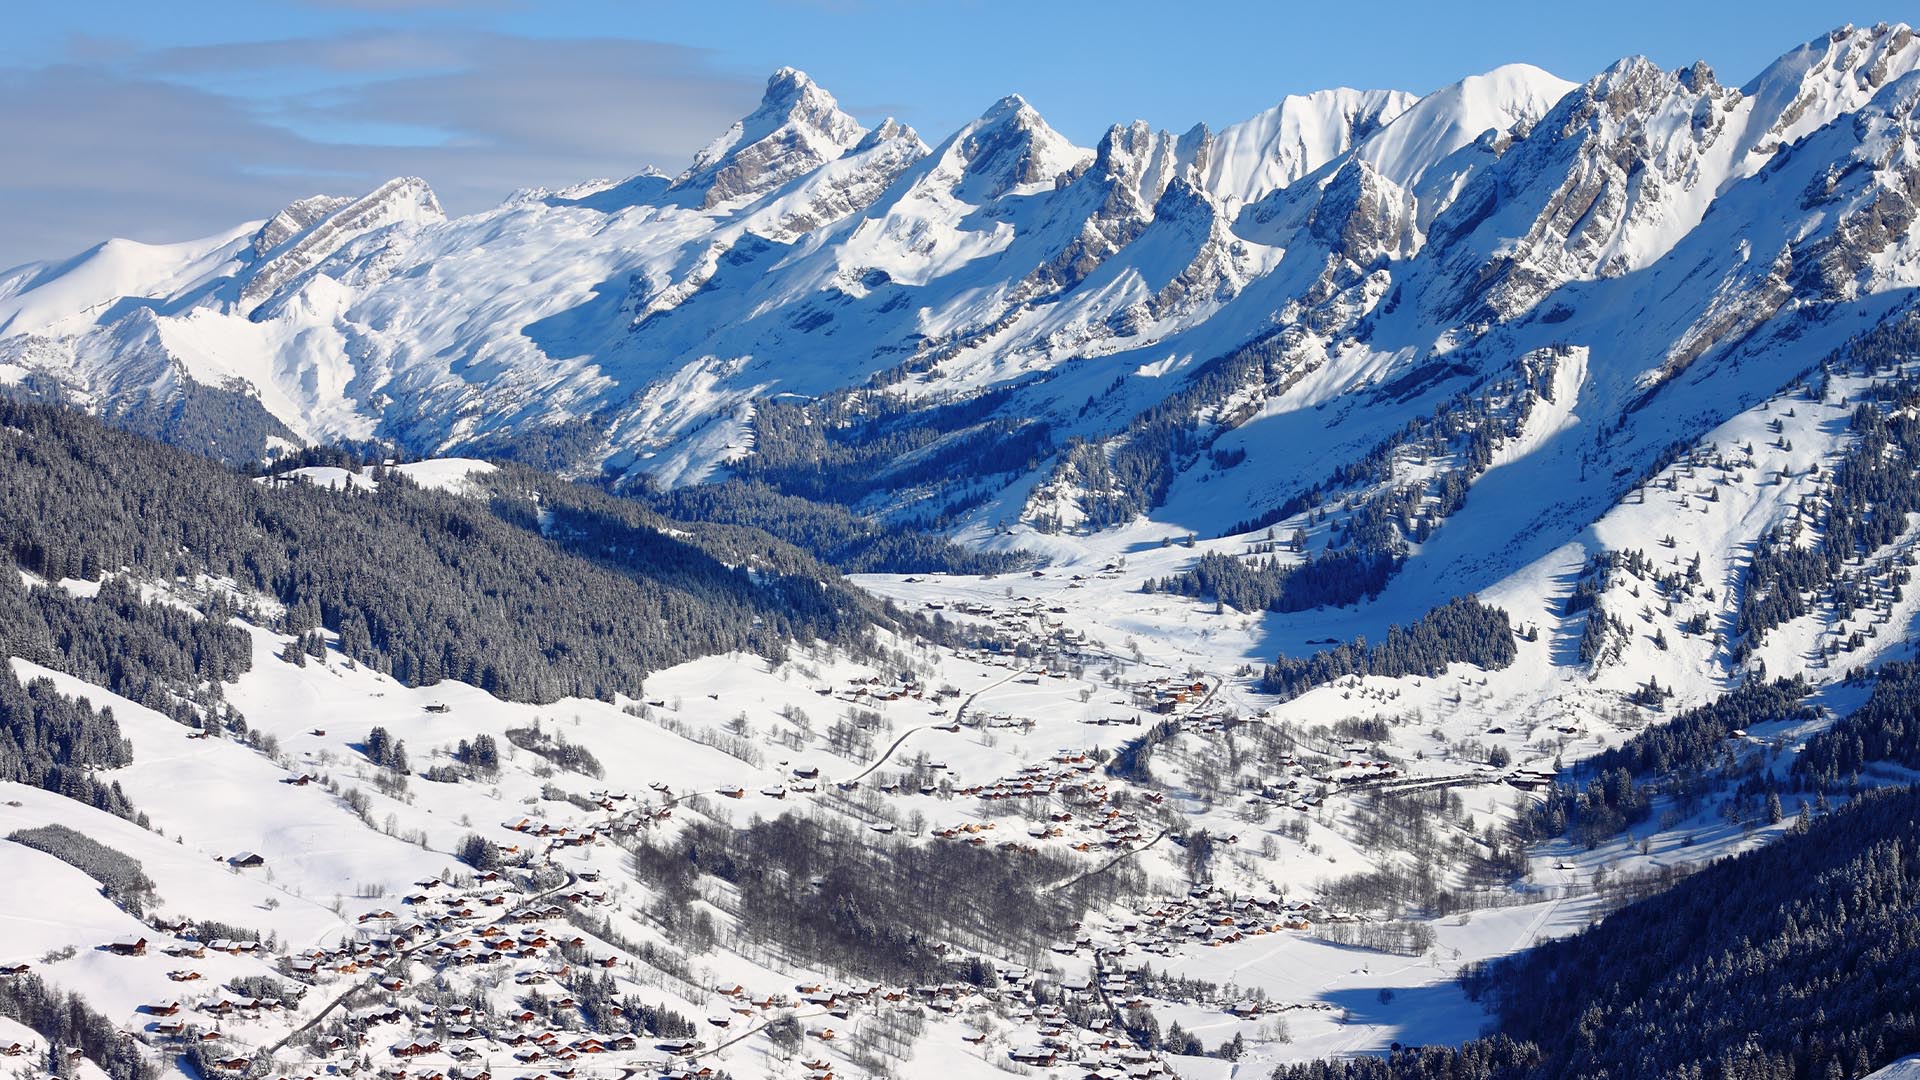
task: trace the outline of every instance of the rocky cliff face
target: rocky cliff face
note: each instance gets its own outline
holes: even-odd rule
[[[1260,432],[1303,431],[1356,454],[1396,423],[1381,418],[1510,373],[1513,357],[1551,348],[1584,348],[1588,416],[1619,428],[1670,388],[1776,367],[1844,310],[1870,316],[1917,283],[1911,93],[1920,45],[1907,27],[1843,28],[1791,51],[1737,89],[1700,64],[1669,71],[1629,58],[1577,85],[1519,64],[1426,95],[1342,90],[1291,98],[1243,124],[1176,134],[1125,123],[1080,148],[1014,95],[933,146],[892,119],[866,129],[801,72],[777,71],[758,106],[671,180],[656,174],[517,196],[488,213],[446,220],[424,181],[398,178],[359,198],[317,196],[225,236],[164,249],[118,243],[0,281],[0,371],[14,383],[38,374],[105,409],[122,394],[172,394],[182,382],[242,389],[300,438],[387,436],[425,452],[565,437],[576,467],[675,484],[722,476],[764,448],[755,418],[765,401],[799,402],[847,432],[853,416],[888,415],[895,434],[931,406],[913,467],[842,476],[867,510],[918,514],[930,505],[956,531],[1108,519],[1064,507],[1098,497],[1074,479],[1102,475],[1091,446],[1147,481],[1142,513],[1229,488],[1241,512],[1280,504],[1317,480],[1288,465],[1259,480],[1218,472],[1210,448],[1240,440],[1277,461]],[[977,431],[1028,431],[1032,451],[987,477],[939,455]],[[1674,424],[1711,420],[1720,406],[1708,399],[1676,409]]]
[[[833,97],[798,70],[785,67],[770,77],[760,106],[696,156],[690,168],[673,182],[669,190],[697,200],[700,207],[709,208],[762,194],[834,160],[859,143],[867,132],[851,116],[841,111]]]
[[[444,220],[444,214],[429,185],[418,177],[392,179],[361,198],[315,197],[295,203],[269,221],[254,238],[251,249],[257,260],[240,289],[241,302],[258,305],[266,302],[357,237],[388,226],[425,224]]]
[[[1920,65],[1920,49],[1905,26],[1842,30],[1783,57],[1744,89],[1725,87],[1703,63],[1668,73],[1640,57],[1622,61],[1569,94],[1503,156],[1469,181],[1448,211],[1433,224],[1430,239],[1436,246],[1453,249],[1454,289],[1434,297],[1433,311],[1442,318],[1470,323],[1503,322],[1531,309],[1547,293],[1570,280],[1622,275],[1647,266],[1695,228],[1710,206],[1733,184],[1759,172],[1785,145],[1867,105],[1881,86]]]

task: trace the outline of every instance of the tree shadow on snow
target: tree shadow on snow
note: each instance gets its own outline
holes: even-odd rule
[[[1395,1042],[1407,1047],[1434,1044],[1457,1045],[1490,1029],[1494,1019],[1455,982],[1448,982],[1410,987],[1366,986],[1329,991],[1321,995],[1321,1001],[1345,1012],[1349,1025],[1373,1025],[1381,1028],[1378,1044],[1365,1049],[1380,1052],[1388,1051]]]

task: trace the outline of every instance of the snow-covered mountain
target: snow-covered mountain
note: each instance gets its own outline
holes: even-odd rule
[[[760,105],[671,178],[653,171],[558,191],[522,191],[489,212],[448,220],[424,180],[400,177],[360,197],[321,195],[204,241],[159,247],[114,240],[64,262],[27,265],[0,279],[0,379],[117,415],[184,410],[243,418],[222,451],[240,457],[286,442],[380,437],[417,452],[544,450],[546,464],[670,486],[779,469],[771,403],[857,442],[875,422],[913,430],[914,455],[822,473],[817,482],[867,511],[928,519],[962,535],[1107,528],[1143,514],[1210,534],[1274,511],[1326,477],[1302,445],[1362,451],[1436,402],[1508,374],[1517,358],[1549,346],[1579,349],[1586,371],[1575,411],[1590,444],[1565,456],[1577,475],[1563,497],[1605,501],[1596,477],[1636,474],[1660,447],[1721,422],[1842,337],[1851,313],[1889,310],[1915,281],[1906,159],[1919,44],[1907,26],[1846,27],[1790,52],[1738,89],[1699,64],[1673,72],[1630,58],[1576,86],[1525,64],[1503,67],[1427,94],[1341,90],[1291,97],[1244,123],[1177,134],[1118,124],[1092,147],[1077,147],[1014,95],[932,147],[893,119],[868,130],[798,70],[775,72]],[[1153,460],[1117,504],[1094,489],[1088,448]],[[985,471],[969,446],[1016,432],[1030,452]],[[1201,451],[1245,451],[1255,467],[1223,473]]]
[[[1514,64],[1426,94],[1341,90],[1299,96],[1222,131],[1119,124],[1083,148],[1014,95],[935,143],[893,118],[867,128],[796,70],[684,170],[519,192],[489,212],[449,219],[423,179],[308,199],[200,242],[101,246],[0,275],[0,392],[79,405],[108,421],[0,399],[0,548],[0,869],[30,887],[0,891],[0,1053],[94,1078],[313,1076],[322,1069],[472,1080],[497,1068],[653,1076],[1223,1077],[1410,1046],[1380,1068],[1485,1074],[1860,1075],[1910,1050],[1907,1014],[1878,1004],[1914,987],[1912,805],[1867,790],[1913,783],[1920,589],[1920,44],[1906,26],[1837,29],[1734,88],[1706,69],[1625,59],[1578,85]],[[1533,1048],[1454,1070],[1439,1056],[1490,1025]],[[240,474],[153,439],[239,462],[296,450],[266,475]],[[1532,955],[1534,989],[1481,961]],[[41,981],[88,1004],[24,1008]]]

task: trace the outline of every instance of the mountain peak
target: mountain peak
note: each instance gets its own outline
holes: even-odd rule
[[[976,122],[976,127],[1010,125],[1026,129],[1035,125],[1046,127],[1045,122],[1037,110],[1018,93],[1005,95],[983,112]]]
[[[1490,130],[1504,132],[1519,124],[1536,122],[1576,85],[1531,64],[1508,64],[1443,87],[1419,99],[1362,142],[1356,152],[1396,184],[1406,186],[1416,183],[1429,168]]]
[[[1205,187],[1215,198],[1241,205],[1249,205],[1271,192],[1289,185],[1335,158],[1389,123],[1418,99],[1403,91],[1374,90],[1366,91],[1343,88],[1290,96],[1249,120],[1227,126],[1213,135],[1206,157]]]
[[[832,96],[801,70],[791,67],[781,67],[769,76],[757,112],[773,111],[784,115],[823,99],[830,106],[835,102]]]
[[[768,88],[771,92],[775,87],[784,86],[796,86],[809,87],[817,85],[806,73],[797,68],[790,66],[783,66],[773,71],[768,80]]]
[[[884,142],[892,140],[919,141],[919,137],[914,128],[899,121],[893,117],[888,117],[865,134],[861,140],[853,149],[856,152],[870,149]]]
[[[319,194],[296,200],[270,219],[254,236],[250,248],[256,258],[264,257],[273,250],[354,201],[353,197]]]
[[[1781,56],[1742,88],[1742,94],[1754,100],[1754,118],[1743,141],[1747,151],[1767,154],[1807,134],[1841,114],[1864,106],[1881,88],[1920,67],[1920,41],[1908,25],[1882,23],[1870,28],[1839,27]]]
[[[1650,80],[1664,79],[1666,72],[1659,65],[1646,56],[1638,54],[1621,58],[1588,81],[1586,88],[1595,101],[1607,101],[1619,94],[1637,89]]]
[[[960,153],[969,185],[986,198],[996,198],[1014,187],[1052,179],[1087,158],[1086,153],[1049,126],[1042,116],[1017,93],[1002,97],[947,144]]]
[[[867,131],[839,107],[833,96],[797,68],[783,67],[770,76],[758,107],[697,155],[689,169],[673,182],[672,190],[699,194],[702,208],[764,194],[846,152],[860,143]]]
[[[251,310],[312,269],[357,236],[394,224],[429,224],[444,220],[444,212],[427,181],[412,175],[392,178],[358,199],[318,196],[292,204],[258,233],[253,244],[257,256],[264,256],[240,291]]]

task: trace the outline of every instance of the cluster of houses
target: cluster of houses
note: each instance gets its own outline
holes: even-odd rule
[[[1311,770],[1302,765],[1294,755],[1284,753],[1276,760],[1280,773],[1250,796],[1250,801],[1273,802],[1303,813],[1321,805],[1334,790],[1381,785],[1406,779],[1406,774],[1400,765],[1388,760],[1371,756],[1365,746],[1350,746],[1341,751],[1339,756],[1322,761]]]
[[[639,1049],[640,1039],[631,1033],[611,1034],[604,1037],[571,1035],[547,1029],[537,1034],[521,1032],[501,1040],[505,1045],[515,1048],[513,1058],[524,1065],[547,1061],[563,1065],[577,1060],[583,1056],[630,1052]]]
[[[1235,894],[1216,886],[1194,887],[1185,897],[1162,899],[1134,908],[1129,914],[1110,917],[1102,929],[1085,928],[1071,941],[1058,944],[1055,950],[1065,954],[1090,952],[1103,961],[1123,961],[1133,949],[1167,956],[1187,944],[1219,946],[1285,930],[1306,930],[1318,913],[1310,900],[1287,900],[1276,895],[1248,896]]]
[[[209,951],[240,956],[264,955],[264,948],[260,942],[251,940],[243,941],[224,938],[216,938],[203,942],[190,937],[177,937],[159,947],[167,956],[178,958],[204,958]],[[101,946],[103,951],[119,956],[140,957],[147,956],[154,940],[143,934],[134,934],[118,938]],[[188,930],[188,924],[182,922],[170,924],[164,920],[156,920],[153,925],[156,932],[174,935]],[[191,981],[184,977],[174,981]]]
[[[984,986],[953,982],[900,987],[860,984],[838,986],[812,982],[795,985],[793,995],[756,996],[737,985],[719,988],[723,997],[738,1004],[733,1011],[746,1015],[791,1007],[823,1017],[804,1029],[809,1039],[828,1044],[836,1039],[835,1021],[847,1021],[855,1008],[916,1008],[932,1014],[958,1018],[993,1013],[1015,1023],[1020,1041],[1006,1050],[1009,1061],[1042,1069],[1072,1064],[1071,1076],[1115,1080],[1145,1080],[1174,1075],[1156,1053],[1138,1048],[1106,1018],[1097,1017],[1084,1027],[1076,1026],[1059,1002],[1040,1002],[1031,970],[1004,962],[995,965],[996,985]],[[833,1074],[833,1064],[822,1057],[801,1062],[809,1080],[828,1080]],[[1070,981],[1063,987],[1070,996],[1091,996],[1086,984]],[[975,1028],[962,1039],[975,1046],[986,1042],[987,1034]],[[669,1077],[703,1075],[690,1066],[664,1074]]]
[[[1011,1062],[1033,1068],[1057,1069],[1068,1066],[1063,1075],[1080,1080],[1149,1080],[1177,1075],[1156,1052],[1138,1047],[1110,1019],[1111,1006],[1123,1007],[1144,1002],[1121,996],[1128,988],[1121,976],[1109,973],[1097,980],[1091,977],[1070,977],[1061,981],[1060,990],[1067,1001],[1090,1007],[1091,1018],[1077,1025],[1069,1019],[1068,1010],[1060,1003],[1033,1004],[1030,993],[1025,1004],[1013,1010],[1010,1018],[1021,1025],[1021,1041],[1006,1051]]]
[[[436,879],[417,881],[397,899],[359,913],[354,931],[336,946],[307,948],[278,958],[279,972],[310,986],[345,976],[385,992],[335,1012],[312,1044],[321,1057],[368,1058],[382,1080],[495,1080],[495,1061],[510,1072],[499,1080],[577,1080],[616,1068],[629,1077],[712,1078],[724,1065],[699,1038],[650,1039],[636,1021],[603,1023],[569,994],[590,997],[576,978],[635,964],[569,921],[577,909],[611,904],[589,871],[558,892],[538,894],[515,874],[487,872],[455,885]],[[807,1055],[786,1074],[832,1080],[859,1011],[907,1010],[959,1019],[991,1015],[1014,1021],[1013,1042],[991,1048],[1003,1060],[1084,1080],[1149,1080],[1173,1074],[1156,1053],[1137,1048],[1109,1013],[1142,1002],[1125,976],[1098,973],[1133,950],[1166,954],[1193,944],[1220,946],[1252,936],[1306,928],[1317,915],[1309,903],[1204,888],[1115,915],[1058,947],[1063,954],[1093,956],[1096,975],[1062,982],[1069,1005],[1048,1001],[1027,969],[998,964],[996,986],[947,983],[913,986],[803,982],[772,994],[737,984],[709,988],[707,1023],[720,1043],[744,1037],[767,1021],[790,1014],[802,1019]],[[1054,841],[1083,853],[1141,846],[1154,832],[1128,808],[1166,798],[1149,790],[1116,800],[1125,784],[1106,775],[1094,751],[1064,746],[1045,759],[986,783],[962,782],[940,761],[919,760],[913,782],[936,773],[941,791],[978,799],[989,814],[1018,808],[1026,827],[978,819],[931,830],[932,839],[1031,850],[1033,842]],[[524,815],[500,823],[514,835],[502,852],[543,860],[661,826],[686,796],[654,783],[651,794],[602,790],[555,805],[551,821]],[[264,1020],[288,1005],[221,987],[191,1004],[169,999],[147,1006],[153,1034],[174,1040],[223,1038],[217,1022]],[[1012,639],[1044,644],[1049,666],[1091,658],[1083,636],[1062,626],[1065,609],[1022,596],[1005,605],[954,603],[960,614],[989,619]],[[1211,732],[1236,721],[1228,712],[1205,706],[1211,685],[1190,676],[1165,676],[1134,687],[1132,702],[1141,712],[1177,716],[1183,729]],[[918,701],[946,713],[957,690],[876,675],[818,691],[861,706]],[[206,950],[259,954],[259,943],[178,941],[168,945],[135,937],[103,947],[137,957],[153,946],[176,956],[204,957]],[[1338,784],[1398,775],[1392,764],[1350,754],[1315,780]],[[515,995],[515,1007],[475,1010],[443,992],[455,977]],[[781,770],[763,794],[776,798],[833,784],[808,765]],[[1023,683],[1069,679],[1069,672],[1003,653],[975,657],[1014,671]],[[1307,771],[1289,758],[1285,794],[1265,794],[1302,808]],[[969,712],[968,724],[985,727],[1029,726],[1029,718]],[[1232,1003],[1234,1015],[1248,1019],[1271,1006],[1256,1001]],[[182,984],[201,981],[201,973],[186,966],[168,975]],[[229,860],[237,867],[262,865],[258,855],[243,852]],[[246,1072],[254,1063],[237,1055],[226,1068]],[[746,784],[716,794],[744,799]],[[325,1073],[355,1071],[337,1060]],[[896,826],[883,820],[869,827],[890,833]]]
[[[1369,756],[1365,747],[1348,747],[1342,757],[1331,763],[1330,767],[1315,775],[1315,779],[1324,784],[1348,786],[1373,783],[1402,778],[1403,771],[1392,762]]]
[[[488,1027],[477,1026],[482,1020],[470,1005],[439,1006],[385,1007],[345,1014],[342,1023],[352,1035],[326,1035],[314,1047],[323,1057],[339,1053],[365,1054],[378,1043],[375,1029],[391,1025],[403,1028],[408,1036],[388,1045],[385,1054],[395,1064],[381,1073],[391,1080],[448,1080],[448,1074],[418,1069],[419,1065],[443,1060],[467,1064],[490,1061],[496,1053],[524,1065],[544,1064],[550,1071],[520,1080],[570,1079],[575,1075],[571,1063],[599,1055],[642,1051],[643,1038],[631,1032],[604,1033],[556,1030],[542,1022],[541,1016],[528,1009],[493,1018]],[[490,1071],[464,1074],[468,1080],[493,1080]],[[463,1075],[455,1065],[451,1075]],[[403,1066],[417,1067],[411,1074]]]
[[[380,1072],[384,1080],[449,1080],[463,1074],[419,1067],[422,1061],[482,1062],[497,1053],[525,1066],[542,1064],[547,1070],[517,1080],[573,1080],[576,1059],[643,1050],[642,1037],[633,1031],[569,1031],[552,1028],[551,1011],[577,1009],[580,1004],[563,989],[568,979],[596,968],[615,968],[625,962],[616,952],[596,953],[594,943],[562,922],[566,909],[544,901],[501,912],[494,921],[466,932],[414,937],[424,925],[408,921],[380,933],[365,934],[324,960],[312,951],[289,961],[289,974],[303,974],[314,961],[335,964],[325,971],[356,972],[363,957],[370,965],[402,958],[428,962],[443,974],[450,968],[485,963],[513,965],[512,985],[550,994],[545,1011],[522,1007],[482,1019],[470,1004],[398,1004],[342,1014],[338,1021],[350,1034],[324,1036],[313,1047],[322,1057],[339,1053],[364,1054],[377,1043],[374,1028],[398,1024],[407,1034],[386,1051],[395,1065]],[[390,974],[394,968],[367,967],[376,985],[398,996],[412,988],[406,980]],[[464,1074],[466,1080],[492,1080],[491,1071]],[[379,923],[392,912],[374,911],[372,922]],[[610,1006],[613,1020],[623,1016],[622,1006]]]
[[[1137,817],[1113,805],[1111,785],[1099,769],[1099,763],[1087,749],[1065,748],[1057,750],[1049,761],[1026,766],[1014,774],[986,784],[960,788],[957,793],[974,796],[989,802],[1031,799],[1049,800],[1045,821],[1034,821],[1027,832],[1036,839],[1067,837],[1071,848],[1086,853],[1098,848],[1120,848],[1142,843],[1147,832]],[[1151,802],[1164,797],[1150,792]]]
[[[523,816],[500,823],[503,828],[531,837],[548,841],[546,852],[564,848],[589,846],[599,841],[598,830],[561,825],[557,826]],[[508,854],[518,854],[521,849],[519,845],[502,845],[502,852]]]
[[[1119,1045],[1103,1048],[1066,1048],[1043,1042],[1010,1050],[1009,1057],[1016,1063],[1036,1068],[1053,1068],[1069,1062],[1075,1067],[1067,1075],[1079,1080],[1155,1080],[1162,1077],[1176,1077],[1176,1073],[1156,1054],[1128,1046]]]
[[[1063,618],[1068,612],[1068,607],[1022,595],[1010,597],[1005,607],[974,600],[928,601],[922,605],[927,612],[939,614],[955,613],[984,621],[1003,638],[1021,645],[1036,653],[1054,652],[1067,662],[1094,662],[1102,658],[1090,651],[1091,643],[1084,631],[1066,626]],[[990,649],[971,649],[958,652],[961,659],[994,666],[1009,667],[1021,666],[1014,656]],[[1036,683],[1045,678],[1064,679],[1070,677],[1064,670],[1029,669],[1027,681]],[[1075,574],[1068,588],[1082,588],[1087,577]]]
[[[960,692],[951,686],[930,690],[912,678],[893,680],[877,675],[867,677],[855,677],[842,687],[825,686],[816,691],[821,697],[833,697],[850,704],[865,706],[881,703],[907,700],[939,702]]]
[[[585,947],[588,941],[579,934],[542,925],[565,920],[569,910],[606,904],[606,892],[580,887],[547,895],[535,902],[513,903],[519,891],[503,873],[491,871],[476,876],[471,887],[457,889],[436,878],[419,881],[401,903],[412,910],[406,916],[387,908],[370,909],[358,917],[360,932],[335,948],[312,948],[285,958],[286,973],[306,980],[329,974],[353,974],[382,967],[404,956],[442,967],[462,967],[522,960],[539,960],[566,946]]]
[[[1168,675],[1158,677],[1136,684],[1132,689],[1134,706],[1157,714],[1168,715],[1178,712],[1184,705],[1197,704],[1209,694],[1209,685],[1202,680],[1192,680]]]
[[[1260,788],[1247,796],[1249,803],[1274,803],[1304,812],[1322,804],[1328,790],[1329,781],[1316,780],[1293,754],[1281,754],[1274,760],[1275,772]]]
[[[1027,765],[1011,776],[998,779],[988,784],[960,788],[957,793],[992,801],[1011,799],[1044,798],[1070,789],[1078,793],[1097,788],[1103,794],[1106,785],[1097,778],[1099,763],[1084,749],[1060,749],[1049,762]]]
[[[371,907],[358,915],[355,931],[336,946],[307,949],[278,958],[281,973],[310,985],[346,975],[389,992],[388,1005],[336,1013],[313,1045],[322,1057],[340,1054],[369,1057],[382,1080],[493,1080],[494,1073],[460,1066],[509,1064],[519,1080],[572,1080],[604,1053],[635,1076],[712,1076],[716,1067],[700,1058],[705,1046],[696,1039],[645,1040],[636,1030],[579,1029],[577,1018],[558,1023],[552,1010],[578,1007],[564,991],[575,968],[617,967],[626,961],[570,927],[570,909],[610,902],[589,871],[564,892],[533,897],[509,875],[489,871],[455,886],[435,878],[416,882],[388,907]],[[1057,1006],[1037,1005],[1025,971],[1008,970],[1006,987],[986,989],[960,983],[910,987],[797,985],[792,995],[751,992],[740,985],[721,989],[722,1005],[707,1020],[732,1036],[789,1011],[809,1019],[803,1030],[809,1044],[825,1049],[852,1027],[851,1010],[902,1008],[958,1017],[1008,1000],[1014,1016],[1036,1024],[1040,1039],[1055,1039],[1054,1056],[1084,1064],[1092,1076],[1152,1076],[1149,1054],[1131,1063],[1114,1056],[1128,1049],[1124,1038],[1107,1031],[1078,1042]],[[645,828],[670,814],[675,796],[662,785],[654,785],[657,802],[614,791],[595,791],[590,799],[599,812],[553,820],[522,816],[502,823],[507,830],[542,844],[531,853],[549,858],[563,848],[594,845],[627,829]],[[454,968],[507,964],[513,987],[538,988],[558,983],[542,1010],[520,1009],[475,1020],[470,1008],[434,1005],[412,995],[419,963],[437,973],[416,986],[442,985]],[[1106,782],[1085,750],[1064,750],[1018,783],[1040,776],[1049,796],[1079,807],[1049,827],[1107,830]],[[259,1020],[285,1005],[220,989],[194,1005],[166,1000],[152,1007],[155,1036],[212,1040],[224,1037],[214,1022]],[[889,686],[869,681],[856,688],[886,700],[924,693],[912,685]],[[800,1064],[809,1080],[833,1080],[836,1065],[823,1053]],[[994,824],[983,822],[954,827],[951,838],[985,844]],[[236,1054],[230,1064],[211,1056],[216,1068],[242,1073],[254,1065]],[[115,945],[133,955],[143,955],[150,942],[140,938]],[[789,786],[816,784],[818,778],[794,769]],[[1130,818],[1114,828],[1114,837],[1136,836]],[[398,1024],[398,1037],[376,1038],[377,1027]],[[193,982],[200,973],[181,969],[176,982]],[[985,786],[967,789],[969,795],[987,796]]]
[[[654,784],[655,796],[660,800],[657,804],[652,797],[643,799],[622,791],[593,791],[588,801],[605,815],[597,824],[555,824],[524,815],[500,822],[502,827],[546,844],[536,853],[545,856],[564,849],[590,847],[603,843],[605,838],[635,835],[672,818],[674,799],[672,791],[663,784]],[[508,845],[502,848],[503,853],[514,854],[521,850],[520,845]]]
[[[790,993],[767,994],[751,992],[737,982],[714,988],[724,1007],[707,1022],[726,1029],[789,1011],[811,1018],[802,1031],[812,1045],[832,1044],[860,1009],[910,1009],[958,1019],[991,1013],[1013,1022],[1022,1041],[1006,1052],[1012,1061],[1042,1068],[1071,1063],[1076,1077],[1098,1077],[1102,1080],[1144,1080],[1173,1075],[1155,1053],[1138,1049],[1108,1019],[1096,1018],[1086,1027],[1075,1026],[1060,1003],[1040,1001],[1031,970],[999,962],[994,985],[984,986],[955,982],[901,986],[862,983],[837,985],[815,981],[797,983]],[[822,1055],[799,1063],[809,1080],[830,1080],[835,1065]],[[664,1078],[712,1076],[712,1069],[691,1062],[665,1069]],[[702,1044],[690,1039],[681,1044],[660,1044],[658,1048],[681,1054],[697,1054]],[[976,1029],[962,1038],[970,1044],[983,1044],[988,1036]],[[1087,986],[1070,982],[1066,989],[1070,995],[1087,992]]]
[[[144,1005],[140,1011],[157,1018],[148,1029],[161,1039],[212,1042],[225,1037],[216,1022],[229,1019],[256,1020],[284,1012],[289,1004],[279,999],[256,997],[225,989],[190,1007],[175,999]],[[202,1024],[199,1018],[206,1018],[209,1023]]]
[[[376,907],[359,914],[354,930],[337,946],[312,948],[277,957],[280,973],[306,985],[345,975],[397,996],[413,989],[404,973],[412,963],[423,962],[440,971],[472,965],[511,965],[517,984],[534,986],[571,975],[574,963],[609,969],[623,962],[616,953],[596,954],[591,942],[565,921],[572,910],[609,902],[607,894],[582,883],[598,879],[591,871],[576,875],[576,885],[532,897],[508,875],[490,870],[456,886],[435,877],[414,882],[396,909]],[[471,1006],[405,1008],[395,1005],[335,1016],[353,1036],[327,1035],[315,1048],[323,1055],[344,1050],[359,1053],[372,1043],[370,1029],[382,1023],[407,1024],[411,1038],[392,1050],[396,1062],[441,1055],[468,1062],[483,1056],[469,1041],[488,1037],[472,1024]],[[223,985],[196,1001],[162,1000],[141,1006],[150,1039],[211,1044],[226,1037],[220,1023],[266,1021],[288,1009],[289,1002],[247,994]],[[526,1030],[541,1019],[529,1010],[507,1018],[518,1029],[503,1042],[524,1060],[570,1061],[574,1056],[636,1050],[637,1037],[627,1032],[566,1036]],[[186,923],[155,919],[152,935],[131,935],[100,946],[112,954],[140,958],[156,948],[175,958],[198,959],[213,953],[266,957],[260,942],[223,939],[197,940]],[[215,1053],[207,1058],[215,1069],[241,1073],[252,1069],[251,1059],[237,1055],[225,1062]],[[185,966],[168,971],[168,979],[178,985],[202,982],[201,972]],[[413,1080],[449,1080],[447,1075],[430,1069]],[[570,1073],[555,1069],[550,1080],[566,1080]],[[484,1073],[467,1075],[462,1080],[492,1080]],[[436,1033],[436,1041],[419,1037],[427,1030]],[[553,829],[549,836],[578,835]],[[386,1074],[405,1078],[406,1068]]]
[[[1523,767],[1515,769],[1505,777],[1506,783],[1523,791],[1536,791],[1550,789],[1558,781],[1558,774],[1551,769]]]

